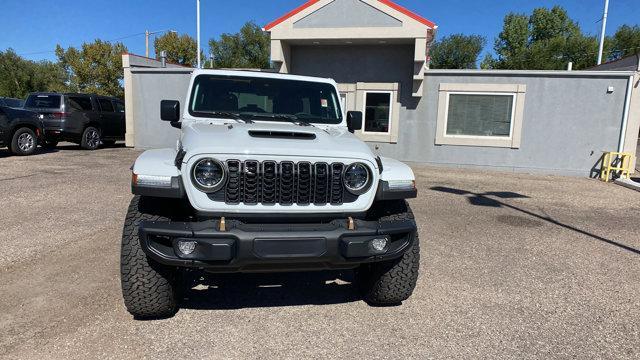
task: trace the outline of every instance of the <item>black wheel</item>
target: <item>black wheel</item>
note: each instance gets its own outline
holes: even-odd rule
[[[47,149],[54,149],[57,147],[58,143],[58,141],[54,140],[46,140],[40,145],[44,148]]]
[[[92,126],[88,126],[84,131],[82,135],[81,143],[80,144],[81,148],[88,150],[94,150],[98,148],[101,143],[101,134],[100,130]]]
[[[170,317],[175,314],[177,310],[176,274],[174,270],[168,268],[147,257],[141,248],[138,233],[138,227],[141,221],[169,221],[168,217],[157,215],[146,209],[158,207],[145,204],[146,199],[136,195],[131,202],[126,217],[123,230],[121,249],[121,283],[124,301],[127,310],[136,318],[141,319]]]
[[[415,289],[419,273],[420,249],[417,231],[408,235],[412,238],[412,245],[401,258],[392,261],[362,265],[356,272],[358,284],[363,296],[364,300],[373,305],[388,305],[397,304],[409,298]],[[377,204],[379,214],[377,215],[380,221],[391,221],[414,220],[413,214],[405,200]]]
[[[23,156],[32,155],[36,150],[38,141],[36,135],[34,131],[28,128],[19,128],[14,134],[12,138],[11,147],[11,151],[16,155]]]
[[[102,144],[107,147],[111,147],[115,145],[116,141],[114,140],[102,140]]]

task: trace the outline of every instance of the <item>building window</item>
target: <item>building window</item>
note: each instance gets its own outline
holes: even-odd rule
[[[515,95],[511,94],[485,94],[463,93],[448,93],[448,111],[446,133],[447,136],[477,136],[500,137],[511,137],[513,114],[513,107],[515,103]]]
[[[365,105],[363,113],[364,117],[364,132],[375,133],[383,133],[388,134],[390,131],[392,108],[392,92],[364,92],[364,103]]]
[[[441,145],[457,145],[519,148],[522,125],[524,102],[526,89],[525,85],[499,84],[441,84],[440,87],[436,144]]]

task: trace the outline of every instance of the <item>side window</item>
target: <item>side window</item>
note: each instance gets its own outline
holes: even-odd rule
[[[69,96],[68,99],[69,106],[74,110],[79,111],[89,111],[93,110],[93,108],[91,100],[89,97],[81,96]]]
[[[115,109],[115,111],[119,113],[123,113],[125,112],[125,108],[124,103],[123,103],[119,101],[114,101]]]
[[[111,104],[111,100],[107,99],[99,98],[98,100],[99,106],[100,104],[101,111],[106,112],[114,112],[114,108],[112,102]]]

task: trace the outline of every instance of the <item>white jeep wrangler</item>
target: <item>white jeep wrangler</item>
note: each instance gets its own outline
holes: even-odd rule
[[[364,299],[371,304],[396,304],[408,298],[415,288],[419,266],[419,243],[415,220],[405,199],[416,197],[415,179],[411,168],[397,161],[377,156],[352,133],[362,127],[362,112],[343,112],[334,80],[263,72],[195,70],[191,80],[187,103],[182,113],[179,101],[167,100],[161,102],[161,118],[182,131],[176,149],[149,150],[139,156],[132,168],[132,199],[124,225],[121,253],[121,277],[124,302],[129,312],[138,318],[167,317],[177,312],[182,275],[187,269],[209,272],[249,272],[339,270],[353,269]]]

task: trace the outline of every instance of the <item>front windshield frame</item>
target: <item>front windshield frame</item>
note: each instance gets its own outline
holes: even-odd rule
[[[231,119],[247,119],[255,121],[290,122],[298,120],[302,123],[306,123],[316,125],[339,125],[343,123],[343,114],[342,105],[335,86],[330,83],[287,79],[268,77],[263,77],[235,75],[205,74],[201,74],[196,76],[193,81],[191,93],[187,105],[188,113],[195,118],[221,118],[220,114],[225,113],[232,116],[227,117]],[[203,79],[212,79],[250,81],[257,80],[271,83],[272,84],[280,82],[294,82],[298,86],[305,83],[314,86],[320,86],[318,90],[327,92],[327,111],[332,115],[327,117],[311,116],[297,116],[288,112],[281,113],[270,111],[260,112],[242,111],[238,108],[235,112],[223,109],[218,110],[214,109],[205,111],[199,111],[195,109],[197,93],[200,91],[199,86]],[[320,94],[321,103],[325,100]],[[332,116],[335,111],[335,118]],[[307,115],[314,115],[310,113]]]

